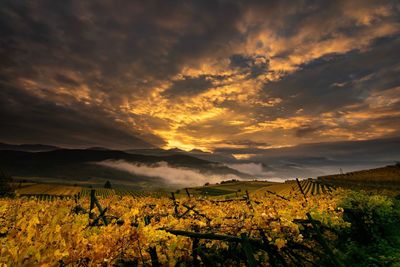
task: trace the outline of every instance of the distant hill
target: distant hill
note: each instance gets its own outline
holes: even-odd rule
[[[103,147],[88,147],[90,148],[86,148],[86,150],[110,150],[110,149]]]
[[[182,155],[186,155],[194,157],[208,161],[219,162],[236,162],[236,159],[232,156],[230,156],[226,154],[212,153],[206,152],[196,149],[190,151],[186,151],[175,148],[173,149],[166,150],[158,148],[153,148],[155,149],[134,149],[126,150],[125,152],[133,154],[148,155],[156,156],[171,155],[175,155],[179,154]]]
[[[164,162],[173,167],[186,168],[192,169],[204,174],[223,175],[230,175],[232,174],[245,179],[252,179],[253,177],[227,167],[221,164],[200,159],[184,154],[165,155],[161,156],[132,154],[121,151],[111,150],[100,150],[96,148],[95,150],[87,149],[61,149],[43,152],[32,152],[5,150],[0,151],[0,168],[5,171],[10,175],[21,178],[26,177],[45,177],[47,182],[53,178],[60,182],[60,180],[67,183],[80,182],[85,182],[109,180],[122,184],[127,182],[132,183],[146,183],[150,186],[154,184],[160,185],[161,180],[156,177],[141,176],[130,173],[105,166],[101,166],[94,163],[110,160],[122,160],[131,163],[138,163],[148,165]]]
[[[186,155],[194,157],[208,161],[219,162],[233,162],[237,160],[233,157],[225,154],[204,152],[204,151],[198,149],[194,149],[190,151],[186,151],[176,148],[169,149],[153,148],[140,148],[136,149],[121,150],[124,152],[131,154],[141,155],[156,156]],[[24,151],[27,152],[42,152],[66,149],[61,147],[43,144],[17,144],[19,145],[12,144],[0,143],[0,150]],[[112,149],[105,147],[95,146],[86,148],[86,150],[107,151],[112,151]]]
[[[7,150],[20,151],[35,152],[52,151],[52,150],[61,149],[58,147],[49,145],[37,144],[24,144],[16,145],[12,144],[0,143],[0,150]]]
[[[318,180],[328,183],[333,184],[346,186],[347,185],[353,185],[378,187],[387,188],[395,188],[400,189],[400,164],[397,164],[384,167],[365,170],[350,172],[342,174],[339,174],[323,176],[318,177]]]

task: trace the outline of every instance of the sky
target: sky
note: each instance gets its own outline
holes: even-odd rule
[[[395,140],[400,136],[400,5],[398,1],[206,1],[81,1],[77,0],[55,1],[32,1],[4,0],[0,7],[0,141],[10,143],[41,143],[71,147],[101,146],[119,149],[158,147],[167,149],[176,147],[185,150],[197,149],[232,154],[239,159],[257,158],[266,151],[313,144],[317,152],[319,144],[357,144],[362,141],[366,147]]]

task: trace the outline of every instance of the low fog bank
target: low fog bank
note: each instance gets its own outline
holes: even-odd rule
[[[320,176],[340,173],[341,171],[348,172],[385,166],[383,162],[363,164],[352,164],[322,165],[302,164],[291,162],[274,162],[268,166],[264,163],[248,162],[243,163],[226,163],[226,166],[244,173],[252,175],[258,179],[276,182],[282,182],[293,179],[298,178],[302,179],[307,178],[316,178]]]
[[[233,174],[229,175],[220,175],[208,174],[200,173],[197,169],[182,168],[170,166],[167,162],[159,162],[152,165],[148,165],[128,162],[123,160],[105,160],[107,161],[97,162],[96,164],[116,169],[121,171],[125,171],[130,173],[136,175],[161,178],[163,182],[171,186],[200,186],[206,183],[215,183],[220,182],[224,180],[228,180],[233,179],[241,180],[241,178]]]
[[[285,180],[286,179],[276,176],[276,173],[269,171],[268,170],[262,163],[258,163],[250,162],[248,163],[230,163],[224,164],[228,167],[236,170],[253,176],[260,180],[266,180],[274,182],[284,182]]]
[[[400,160],[400,137],[394,137],[383,139],[367,140],[318,143],[304,144],[293,147],[289,147],[265,149],[220,149],[216,152],[228,154],[246,154],[253,155],[245,160],[239,160],[235,162],[225,162],[226,165],[237,170],[254,175],[260,179],[268,179],[279,177],[283,180],[298,178],[315,178],[319,176],[349,172],[380,167],[393,164]]]

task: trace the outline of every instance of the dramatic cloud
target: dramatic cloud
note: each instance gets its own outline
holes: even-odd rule
[[[19,143],[45,143],[68,146],[104,146],[116,148],[151,147],[194,149],[231,153],[238,158],[251,158],[262,150],[309,143],[388,138],[400,136],[400,4],[396,1],[215,1],[118,1],[102,0],[95,3],[75,0],[61,1],[21,1],[5,0],[0,7],[0,138],[2,142]]]
[[[234,68],[237,68],[245,73],[249,73],[250,77],[255,78],[262,74],[268,73],[268,69],[269,61],[266,57],[262,55],[254,56],[249,56],[237,54],[230,56],[230,66]]]
[[[195,95],[207,90],[212,87],[212,83],[206,76],[202,75],[198,77],[185,77],[181,80],[174,81],[171,87],[167,89],[167,90],[163,92],[163,95],[170,96],[186,96]]]

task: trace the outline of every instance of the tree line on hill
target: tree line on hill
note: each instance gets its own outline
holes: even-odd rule
[[[13,181],[12,177],[8,175],[1,170],[0,171],[0,197],[4,197],[11,196],[14,194],[14,190],[12,185],[12,181]]]

